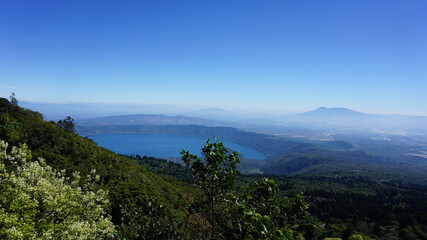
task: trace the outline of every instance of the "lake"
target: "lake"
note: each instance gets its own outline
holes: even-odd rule
[[[103,135],[96,135],[90,136],[91,139],[101,146],[109,149],[117,153],[127,155],[133,155],[150,156],[159,158],[174,157],[180,157],[181,150],[184,149],[194,155],[201,156],[201,148],[205,145],[207,138],[202,137],[179,135],[140,134],[105,134]],[[261,152],[255,149],[239,145],[229,141],[222,141],[225,147],[229,148],[239,153],[241,157],[252,159],[261,160],[265,160],[265,155]]]

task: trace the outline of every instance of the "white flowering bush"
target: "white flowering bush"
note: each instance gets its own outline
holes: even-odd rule
[[[60,171],[54,170],[41,159],[30,161],[31,153],[25,145],[14,147],[8,152],[8,143],[0,140],[0,239],[100,239],[112,236],[114,227],[104,208],[108,203],[107,192],[103,190],[94,190],[94,184],[99,178],[93,170],[82,185],[80,175],[77,171],[71,177],[67,177],[64,170]]]

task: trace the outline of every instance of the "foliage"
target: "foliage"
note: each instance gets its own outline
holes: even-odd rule
[[[291,212],[286,211],[285,202],[275,198],[277,191],[277,184],[272,180],[265,178],[263,178],[247,188],[245,192],[238,196],[236,200],[237,213],[233,220],[234,230],[233,228],[234,239],[244,238],[245,239],[292,239],[292,233],[285,222],[286,215]]]
[[[123,218],[123,211],[132,212],[140,216],[149,215],[154,225],[157,220],[161,223],[168,220],[167,225],[172,226],[175,235],[180,235],[184,232],[183,225],[177,223],[184,223],[185,208],[194,198],[195,190],[170,177],[165,177],[154,174],[141,165],[123,156],[118,155],[106,149],[99,147],[91,140],[65,130],[57,126],[56,122],[46,122],[40,113],[35,112],[11,105],[7,99],[0,98],[0,138],[8,141],[11,146],[17,146],[21,143],[25,143],[31,150],[34,158],[43,157],[46,163],[54,169],[65,169],[65,177],[72,177],[72,172],[79,171],[84,176],[90,174],[90,169],[95,169],[100,178],[99,186],[109,192],[108,198],[109,202],[107,210],[118,232],[117,237],[125,230],[130,222]],[[163,206],[166,217],[162,218],[155,218],[156,213],[147,213],[144,205],[134,206],[134,201],[144,204],[152,203]],[[141,228],[140,233],[145,234]]]
[[[197,185],[205,192],[209,199],[209,201],[214,201],[225,196],[226,193],[231,190],[234,185],[235,179],[239,172],[236,168],[240,161],[237,152],[227,153],[229,151],[224,147],[223,143],[215,139],[215,143],[210,143],[210,140],[207,141],[205,146],[201,149],[204,156],[203,160],[194,155],[191,154],[183,149],[181,153],[183,162],[192,169],[193,175]]]
[[[176,162],[168,161],[168,160],[145,156],[136,155],[134,156],[128,156],[133,160],[145,166],[149,170],[157,174],[164,176],[170,176],[179,180],[185,183],[193,183],[193,177],[192,179],[191,169],[186,168],[181,164]]]
[[[179,229],[181,223],[170,217],[169,210],[163,205],[159,204],[159,201],[154,197],[136,200],[131,203],[124,203],[121,206],[122,221],[119,232],[115,237],[118,239],[178,239],[182,234],[177,232],[176,229]]]
[[[210,226],[210,232],[201,238],[220,239],[297,239],[303,235],[292,230],[291,228],[296,228],[300,222],[305,220],[308,215],[307,210],[308,206],[301,195],[298,195],[285,201],[276,197],[278,188],[275,182],[266,178],[256,182],[243,193],[238,195],[232,193],[236,178],[239,173],[236,169],[239,160],[235,152],[229,154],[223,143],[216,139],[212,144],[209,139],[201,150],[205,159],[200,159],[186,151],[181,152],[184,163],[191,168],[196,185],[202,190],[202,196],[192,206],[190,210],[194,210],[202,215],[200,220],[205,221],[205,226]]]
[[[74,179],[73,172],[80,171],[83,176],[90,175],[90,169],[95,169],[100,178],[99,185],[93,187],[108,190],[109,207],[105,208],[116,228],[115,237],[131,239],[155,238],[170,239],[206,239],[211,237],[213,225],[217,224],[217,238],[238,239],[245,238],[276,238],[289,237],[321,240],[330,237],[345,239],[358,234],[369,236],[373,239],[427,239],[427,224],[426,209],[427,189],[424,178],[415,178],[403,170],[398,172],[383,165],[368,165],[368,161],[381,162],[378,158],[355,151],[345,153],[325,151],[263,135],[226,128],[216,128],[176,126],[166,127],[168,133],[178,133],[189,130],[194,134],[213,135],[220,133],[228,139],[247,146],[258,146],[258,150],[273,151],[271,156],[285,156],[276,159],[280,165],[270,166],[274,171],[279,166],[288,169],[290,173],[305,173],[306,175],[289,176],[261,175],[240,175],[235,178],[237,185],[220,192],[221,199],[212,210],[217,214],[216,223],[209,217],[206,191],[198,184],[198,189],[192,187],[191,170],[177,164],[149,157],[135,157],[131,160],[99,147],[91,140],[66,131],[53,122],[45,122],[41,114],[12,105],[7,99],[0,98],[0,138],[9,141],[10,148],[24,142],[32,151],[33,159],[43,156],[47,165],[51,166],[53,171],[66,170],[64,177],[70,179],[67,184]],[[5,174],[13,171],[8,160],[1,177],[5,179]],[[308,211],[317,218],[303,213],[306,199],[310,204]],[[163,127],[152,126],[147,131],[162,131]],[[2,198],[7,197],[3,193],[8,185],[1,185]],[[342,171],[349,166],[353,167],[353,171]],[[305,197],[295,196],[303,191]],[[287,154],[296,150],[299,154]],[[138,130],[138,125],[129,130]],[[274,185],[271,180],[277,184],[277,193]],[[175,176],[186,183],[175,180]],[[341,163],[335,159],[345,159]]]
[[[114,228],[104,208],[108,203],[107,192],[101,189],[95,190],[95,181],[99,179],[99,175],[90,174],[81,188],[80,183],[80,173],[74,172],[72,178],[67,177],[64,170],[60,171],[54,170],[41,159],[37,161],[30,161],[31,154],[26,146],[13,147],[9,154],[7,150],[8,144],[0,140],[0,188],[2,193],[0,197],[0,238],[5,239],[93,239],[112,235]]]
[[[57,122],[57,125],[63,129],[68,132],[74,133],[75,131],[74,119],[69,116],[64,119]]]
[[[347,239],[350,240],[372,240],[370,237],[364,236],[360,234],[355,234],[351,236]]]
[[[212,144],[208,138],[205,146],[202,148],[203,160],[185,150],[181,152],[183,162],[191,168],[196,185],[201,189],[204,194],[200,200],[199,207],[204,206],[197,211],[200,211],[211,225],[212,226],[211,238],[216,239],[223,238],[223,234],[220,230],[224,222],[224,208],[226,208],[227,199],[228,199],[227,193],[233,188],[236,176],[239,174],[237,167],[239,160],[237,152],[228,153],[228,151],[221,142],[216,139]]]
[[[425,203],[427,199],[427,185],[414,183],[410,177],[406,181],[396,180],[385,174],[366,176],[355,175],[354,172],[337,172],[330,176],[277,176],[269,175],[278,185],[278,196],[293,196],[300,192],[304,192],[305,199],[310,203],[309,212],[323,223],[321,228],[313,228],[315,239],[322,239],[326,237],[337,237],[345,239],[357,233],[363,234],[374,239],[394,239],[415,237],[415,239],[427,239],[427,219],[426,215],[427,207]],[[243,175],[237,180],[239,190],[251,182],[258,181],[267,175]],[[302,230],[298,227],[298,231],[302,232],[310,230]],[[304,234],[307,239],[314,239],[308,237]]]
[[[18,106],[18,101],[15,96],[15,93],[12,92],[11,96],[9,97],[10,99],[10,103],[14,106]]]

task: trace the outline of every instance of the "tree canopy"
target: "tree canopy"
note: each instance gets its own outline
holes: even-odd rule
[[[114,227],[105,209],[108,203],[107,192],[101,189],[95,190],[95,181],[99,180],[99,176],[94,171],[87,178],[82,186],[80,185],[81,175],[75,171],[71,177],[66,177],[65,170],[59,171],[53,169],[41,158],[35,161],[31,161],[31,153],[25,144],[14,148],[8,153],[8,143],[0,140],[0,188],[1,192],[0,199],[0,239],[93,239],[112,236]]]

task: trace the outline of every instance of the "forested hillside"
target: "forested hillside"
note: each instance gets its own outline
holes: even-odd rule
[[[32,159],[43,157],[48,165],[56,169],[65,169],[68,176],[72,176],[73,171],[77,171],[86,177],[94,168],[100,177],[97,187],[108,190],[110,203],[108,207],[108,211],[112,218],[112,222],[118,227],[120,233],[127,237],[131,236],[131,231],[143,231],[148,233],[161,234],[156,237],[170,237],[181,234],[183,230],[181,226],[184,221],[185,211],[185,206],[191,202],[195,195],[195,190],[182,184],[173,178],[160,176],[148,171],[141,165],[125,157],[120,156],[106,149],[98,147],[93,141],[81,137],[75,133],[69,132],[61,128],[54,122],[45,122],[40,113],[27,110],[11,104],[3,97],[0,101],[0,139],[8,142],[10,146],[17,146],[21,144],[26,144],[32,152]],[[138,226],[131,224],[132,218],[130,214],[143,216],[144,225]],[[126,229],[126,233],[122,233],[119,229]],[[142,206],[151,206],[148,209]]]
[[[362,173],[360,168],[353,171],[312,171],[322,174],[314,175],[306,171],[303,176],[282,177],[275,175],[241,175],[237,169],[239,158],[234,153],[230,153],[219,141],[208,142],[203,149],[205,159],[199,159],[190,153],[183,151],[183,159],[187,167],[155,158],[136,156],[131,157],[121,156],[98,146],[92,141],[73,132],[73,128],[67,125],[67,119],[61,122],[45,122],[39,113],[24,109],[4,99],[0,99],[0,139],[8,143],[1,154],[1,190],[8,193],[0,198],[1,209],[0,238],[24,239],[32,237],[43,237],[49,234],[64,239],[90,239],[94,236],[107,239],[319,239],[331,237],[346,239],[426,239],[427,225],[426,212],[427,190],[423,180],[411,183],[415,178],[404,179],[389,171],[374,171]],[[328,150],[321,156],[315,156],[316,151],[307,151],[312,155],[289,155],[278,165],[293,172],[299,171],[299,164],[315,166],[317,161],[336,163]],[[70,192],[68,199],[33,180],[34,190],[31,184],[17,185],[18,179],[29,179],[27,172],[40,173],[42,179]],[[59,210],[45,204],[44,195],[59,200],[63,205]],[[34,207],[22,209],[18,204],[15,194],[27,194],[30,198],[20,201]],[[72,227],[87,221],[93,222],[80,228]],[[93,210],[77,207],[80,205],[94,206]],[[66,224],[70,216],[74,218],[74,223]],[[70,206],[64,216],[64,206]],[[312,148],[310,144],[300,146]],[[56,226],[56,230],[52,232],[52,226]],[[40,156],[46,160],[37,160]],[[96,211],[98,218],[93,218]]]
[[[207,144],[205,165],[187,151],[185,155],[189,166],[193,171],[194,180],[184,183],[173,177],[155,174],[137,162],[99,147],[92,141],[74,133],[69,118],[57,123],[44,121],[40,113],[24,109],[4,99],[0,99],[0,137],[2,145],[0,157],[0,189],[8,194],[0,196],[0,238],[5,239],[52,238],[57,239],[91,239],[95,238],[120,239],[260,239],[286,239],[303,238],[306,222],[311,218],[306,211],[306,204],[301,196],[286,199],[276,198],[277,188],[274,182],[266,179],[239,193],[232,193],[235,178],[238,174],[236,167],[239,160],[219,142]],[[63,193],[57,191],[61,189],[68,189]],[[67,198],[65,192],[71,192]]]
[[[274,180],[278,185],[278,195],[285,197],[290,197],[302,192],[309,205],[308,211],[317,219],[318,225],[310,230],[312,235],[304,235],[308,239],[322,239],[326,237],[336,237],[347,239],[357,233],[362,233],[374,239],[427,239],[427,220],[426,216],[427,186],[424,179],[417,180],[410,177],[405,178],[387,171],[381,172],[362,172],[357,169],[353,172],[343,171],[337,171],[324,175],[312,175],[308,174],[292,176],[262,175],[242,175],[238,177],[235,191],[239,192],[252,183],[266,177]],[[133,159],[159,174],[175,176],[185,182],[191,180],[191,172],[180,164],[172,163],[162,160],[149,157],[134,156]]]

